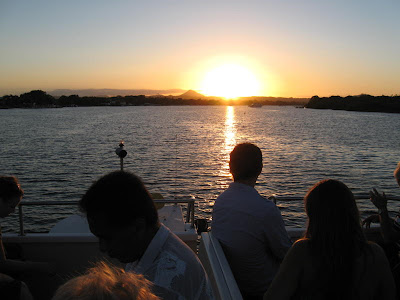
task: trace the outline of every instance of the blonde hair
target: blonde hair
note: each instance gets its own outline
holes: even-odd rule
[[[74,278],[70,280],[63,285],[59,287],[52,299],[53,300],[74,300],[72,299],[84,300],[143,300],[147,299],[154,300],[160,299],[152,293],[150,289],[151,283],[141,275],[130,272],[126,272],[121,268],[107,264],[106,262],[98,262],[95,266],[87,270],[86,274]]]
[[[396,179],[396,180],[400,181],[400,162],[399,162],[395,170],[394,171],[394,176]]]

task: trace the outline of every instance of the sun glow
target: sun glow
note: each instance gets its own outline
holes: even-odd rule
[[[202,93],[211,96],[223,97],[229,99],[246,96],[254,96],[259,95],[260,90],[260,86],[259,82],[252,72],[251,72],[246,68],[236,64],[224,64],[208,72],[205,76],[201,86]]]
[[[223,156],[225,163],[221,164],[221,168],[219,174],[221,176],[225,177],[230,178],[229,161],[229,157],[230,153],[236,145],[236,129],[235,110],[234,106],[226,106],[225,123],[225,147],[221,147],[222,153],[223,151]]]

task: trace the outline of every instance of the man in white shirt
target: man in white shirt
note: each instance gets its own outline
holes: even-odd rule
[[[211,228],[213,234],[220,242],[238,285],[244,299],[261,299],[272,281],[287,251],[291,246],[291,241],[287,234],[282,217],[279,210],[273,202],[261,196],[254,187],[263,167],[261,150],[253,144],[243,143],[236,146],[230,155],[230,171],[233,176],[234,182],[230,184],[229,188],[218,197],[213,208],[213,218]]]
[[[177,237],[166,227],[159,222],[156,208],[151,197],[140,179],[132,173],[121,171],[116,171],[104,176],[94,183],[79,202],[81,210],[86,213],[91,232],[99,238],[100,250],[126,264],[125,271],[132,271],[143,275],[153,283],[152,292],[163,299],[213,299],[211,287],[204,269],[199,260],[192,250]]]

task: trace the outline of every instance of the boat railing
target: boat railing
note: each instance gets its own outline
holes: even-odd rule
[[[205,232],[201,233],[201,237],[199,245],[199,251],[198,256],[209,277],[214,293],[215,299],[228,300],[243,300],[230,266],[227,260],[219,241],[213,236],[212,232]]]
[[[22,201],[19,205],[19,235],[23,236],[24,235],[23,206],[56,206],[65,205],[67,206],[78,205],[78,201]],[[185,220],[186,223],[190,223],[193,229],[195,225],[195,215],[194,211],[196,199],[192,198],[193,199],[160,199],[154,200],[155,203],[174,204],[187,204],[187,208]],[[303,201],[304,198],[299,196],[278,196],[274,195],[267,198],[276,204],[280,202],[295,201]],[[369,200],[369,195],[365,194],[361,195],[355,195],[355,200]],[[390,196],[386,195],[386,198],[390,201],[400,201],[400,196]]]
[[[269,196],[268,199],[272,201],[276,204],[280,202],[293,201],[303,201],[304,199],[304,197],[296,196],[280,196],[272,195],[274,196]],[[357,195],[354,195],[356,201],[359,200],[369,200],[370,198],[370,196],[366,194],[361,194]],[[400,201],[400,197],[398,196],[390,196],[386,195],[387,200],[392,201]]]
[[[21,201],[18,207],[19,211],[19,236],[25,236],[24,227],[24,219],[23,206],[59,206],[63,205],[68,206],[78,205],[78,201]],[[156,203],[171,204],[187,204],[187,208],[185,220],[186,223],[190,223],[191,228],[194,228],[195,224],[195,216],[194,212],[195,204],[196,199],[171,199],[173,200],[165,199],[158,199],[156,200],[152,200]]]

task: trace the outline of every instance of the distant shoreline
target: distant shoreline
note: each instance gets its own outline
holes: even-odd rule
[[[338,96],[324,97],[314,96],[310,98],[258,97],[241,97],[235,100],[226,100],[221,98],[205,96],[190,90],[183,94],[178,96],[165,96],[159,95],[153,96],[137,95],[119,96],[111,97],[87,96],[81,97],[77,95],[54,97],[41,90],[35,90],[18,96],[14,95],[7,95],[0,98],[0,109],[17,108],[58,108],[67,107],[124,106],[248,106],[257,107],[270,105],[303,107],[314,109],[325,109],[366,112],[377,112],[400,113],[400,95],[388,96],[373,96],[365,94],[344,97]]]
[[[216,97],[207,97],[193,91],[189,91],[179,96],[164,96],[158,95],[154,96],[136,95],[126,96],[104,97],[87,96],[81,97],[77,95],[61,96],[57,98],[52,96],[41,90],[36,90],[23,94],[19,96],[13,95],[6,95],[0,99],[0,108],[49,108],[91,106],[166,106],[189,105],[194,106],[221,105],[250,105],[256,103],[260,105],[280,105],[303,106],[310,100],[307,98],[294,98],[272,97],[244,97],[233,100],[227,100]]]
[[[397,113],[400,113],[400,95],[390,96],[374,96],[363,94],[356,96],[339,97],[341,96],[321,97],[313,96],[310,100],[305,106],[306,108],[319,109],[344,110],[347,111],[372,112]]]

